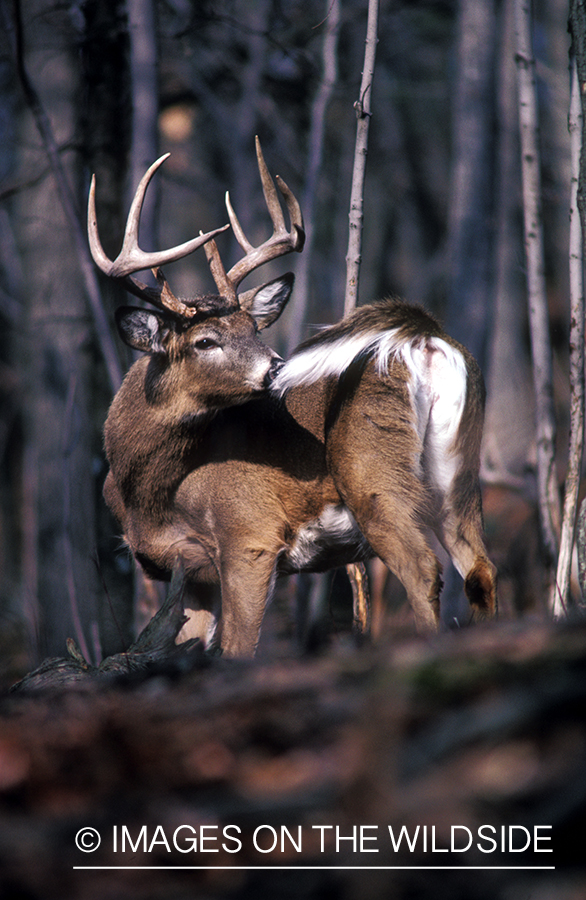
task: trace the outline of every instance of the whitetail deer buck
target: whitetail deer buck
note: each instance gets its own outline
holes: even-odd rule
[[[110,468],[103,492],[137,560],[151,577],[167,580],[177,563],[185,568],[187,621],[180,639],[197,636],[229,655],[253,655],[276,576],[303,571],[319,571],[378,555],[403,583],[419,628],[435,628],[439,620],[440,566],[426,536],[433,530],[464,577],[466,594],[476,617],[490,617],[495,611],[495,571],[484,550],[478,470],[483,417],[483,383],[477,365],[466,350],[448,337],[424,310],[393,300],[365,306],[303,344],[285,364],[256,334],[279,316],[290,295],[294,279],[291,273],[240,295],[236,290],[247,275],[270,260],[303,247],[304,235],[300,206],[283,180],[276,179],[291,221],[287,230],[277,192],[257,143],[257,158],[266,202],[274,227],[273,235],[257,249],[248,242],[226,196],[230,225],[245,255],[226,273],[213,237],[223,228],[165,252],[145,254],[138,246],[139,217],[146,187],[164,156],[147,171],[132,202],[121,253],[112,263],[101,248],[96,225],[94,181],[90,192],[88,228],[93,259],[105,274],[124,279],[127,289],[160,309],[121,308],[116,315],[121,337],[131,346],[147,353],[133,364],[112,404],[105,427],[105,445]],[[219,294],[180,300],[174,296],[158,266],[185,256],[203,244]],[[220,583],[221,612],[198,599],[198,583]],[[151,288],[129,276],[152,266],[159,287]]]

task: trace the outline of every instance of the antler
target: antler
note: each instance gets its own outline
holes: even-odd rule
[[[213,277],[221,294],[233,302],[237,302],[237,288],[247,275],[267,262],[294,251],[301,252],[305,241],[305,234],[300,206],[292,192],[280,177],[276,176],[277,185],[286,203],[291,225],[287,230],[276,188],[265,162],[258,137],[255,140],[258,165],[266,204],[273,224],[273,235],[257,248],[253,247],[246,237],[230,202],[229,194],[226,192],[226,204],[231,226],[238,242],[247,254],[226,273],[215,241],[211,240],[205,244],[205,250]]]
[[[88,233],[90,249],[93,259],[103,273],[114,278],[124,279],[126,288],[135,295],[161,308],[187,318],[193,317],[197,311],[196,307],[185,303],[174,296],[160,268],[164,264],[178,260],[190,254],[222,232],[229,228],[228,224],[205,234],[201,233],[198,237],[165,251],[145,252],[138,245],[138,233],[141,212],[147,187],[155,172],[168,157],[168,152],[152,164],[140,181],[131,205],[126,225],[122,248],[115,260],[111,261],[104,252],[98,233],[95,203],[95,175],[92,176],[88,205]],[[134,273],[151,267],[157,280],[157,288],[151,287],[132,277]]]
[[[294,251],[301,252],[305,241],[302,213],[298,201],[282,179],[276,175],[277,185],[285,201],[290,219],[290,230],[286,226],[277,191],[263,157],[258,136],[256,142],[257,159],[265,200],[273,225],[273,235],[256,249],[249,242],[232,207],[228,192],[226,202],[230,224],[204,234],[168,250],[155,252],[144,252],[138,245],[138,234],[141,211],[147,187],[155,172],[170,154],[165,154],[149,167],[139,184],[132,202],[127,221],[122,248],[115,260],[111,261],[104,252],[98,233],[95,205],[95,176],[92,177],[88,203],[88,238],[93,259],[104,274],[124,280],[127,290],[152,304],[186,318],[194,317],[198,306],[184,302],[174,296],[160,268],[164,264],[183,258],[204,245],[211,272],[219,292],[230,306],[239,307],[237,288],[247,275],[267,262]],[[239,243],[246,255],[226,273],[214,237],[231,226]],[[151,287],[131,276],[137,272],[151,267],[157,281],[157,287]]]

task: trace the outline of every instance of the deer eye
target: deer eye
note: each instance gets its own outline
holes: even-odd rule
[[[215,348],[219,346],[217,342],[211,338],[202,338],[197,340],[194,345],[197,350],[207,350]]]

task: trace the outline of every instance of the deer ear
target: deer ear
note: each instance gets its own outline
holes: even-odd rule
[[[149,310],[132,307],[121,307],[116,311],[115,318],[119,333],[123,341],[129,346],[139,351],[161,353],[166,352],[163,340],[170,330],[170,326],[164,317]]]
[[[259,330],[266,328],[274,322],[280,316],[290,297],[294,282],[294,276],[291,272],[286,274],[272,281],[239,295],[238,299],[240,307],[245,310],[256,320]]]

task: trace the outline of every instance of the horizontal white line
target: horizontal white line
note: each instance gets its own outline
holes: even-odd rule
[[[73,866],[73,870],[213,870],[226,870],[251,871],[274,870],[362,870],[366,871],[411,870],[419,871],[430,870],[452,870],[469,871],[478,870],[501,871],[534,871],[555,870],[556,866],[455,866],[451,865],[421,866],[327,866],[287,865],[217,866],[210,865],[190,866],[168,866],[164,865],[148,866],[137,865],[131,866],[107,866],[87,865],[85,866]]]

